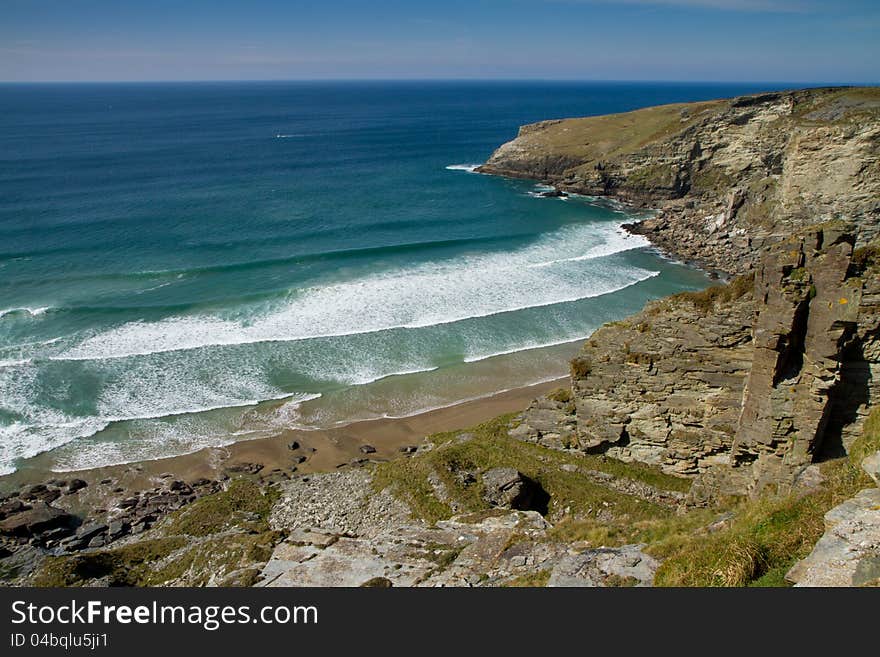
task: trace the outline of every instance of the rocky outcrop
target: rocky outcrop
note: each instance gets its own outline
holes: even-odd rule
[[[643,545],[628,545],[618,548],[602,548],[585,551],[579,554],[567,555],[558,561],[551,572],[548,582],[548,587],[584,587],[609,586],[640,587],[652,585],[659,562],[642,551]]]
[[[572,389],[577,410],[577,438],[579,448],[589,452],[600,452],[625,461],[636,460],[658,465],[671,474],[695,475],[728,459],[733,442],[752,351],[750,324],[755,301],[748,282],[741,285],[736,297],[713,301],[710,294],[683,295],[649,304],[645,310],[625,321],[606,326],[592,335],[573,364]],[[711,312],[705,304],[723,304],[725,312]]]
[[[812,224],[838,219],[854,221],[858,227],[857,245],[866,244],[880,235],[880,88],[826,88],[763,94],[727,100],[653,107],[617,115],[549,121],[523,127],[516,139],[500,147],[479,170],[488,173],[536,179],[553,185],[559,190],[590,195],[612,195],[638,205],[659,207],[661,212],[630,229],[645,234],[662,249],[715,270],[738,275],[758,265],[763,249],[780,235],[792,234]]]
[[[54,536],[64,535],[72,532],[76,524],[76,518],[67,512],[52,506],[42,501],[35,501],[31,504],[19,506],[12,514],[0,523],[0,532],[9,536],[40,541],[43,535],[50,533]]]
[[[482,474],[483,499],[492,507],[504,509],[527,510],[538,510],[541,506],[546,507],[547,494],[538,483],[519,472],[514,468],[500,467],[493,468]]]
[[[518,418],[517,425],[510,429],[511,437],[556,449],[566,449],[576,445],[577,421],[574,402],[569,389],[562,388],[547,396],[536,399],[529,406]]]
[[[880,488],[864,489],[854,497],[831,509],[825,516],[826,531],[808,557],[798,562],[786,575],[786,579],[800,587],[811,587],[880,585]]]
[[[594,332],[572,363],[571,399],[559,395],[534,402],[520,417],[510,435],[559,449],[574,449],[658,465],[668,473],[696,477],[691,499],[698,502],[719,494],[759,494],[768,486],[781,493],[812,480],[809,465],[825,458],[845,454],[871,407],[880,396],[880,332],[878,259],[874,249],[853,250],[855,229],[839,222],[807,228],[800,236],[774,240],[756,271],[725,286],[675,296],[649,304],[643,312]]]
[[[525,478],[513,468],[494,468],[483,474],[494,506],[503,508],[458,515],[432,524],[413,519],[404,505],[386,492],[376,493],[371,486],[372,471],[366,468],[311,476],[282,484],[282,499],[271,515],[274,529],[287,533],[287,538],[278,544],[262,570],[260,586],[274,587],[283,586],[502,586],[520,583],[556,586],[649,586],[659,563],[635,545],[595,548],[567,545],[552,536],[550,524],[538,511],[509,509],[516,502],[506,493],[519,488]],[[299,504],[310,497],[309,491],[313,491],[318,504]]]
[[[849,276],[854,234],[841,226],[826,226],[780,244],[766,255],[756,275],[755,293],[759,298],[753,328],[753,355],[732,453],[733,466],[751,465],[750,493],[759,492],[765,484],[790,482],[820,454],[832,407],[832,395],[841,378],[840,367],[845,346],[853,339],[857,327],[863,282],[861,278]]]
[[[458,586],[497,585],[515,577],[551,567],[566,550],[562,544],[545,543],[548,524],[537,512],[507,511],[492,515],[457,516],[430,526],[408,519],[397,519],[386,524],[383,532],[369,535],[332,533],[321,527],[293,533],[277,547],[263,569],[261,586]],[[512,546],[513,539],[524,541]]]
[[[880,88],[825,88],[762,94],[726,100],[654,107],[618,115],[547,121],[521,128],[519,137],[497,149],[480,172],[537,179],[570,193],[614,196],[634,204],[660,208],[655,215],[627,229],[645,235],[664,251],[729,275],[745,275],[728,287],[681,295],[651,304],[640,314],[597,330],[572,364],[572,404],[547,398],[532,403],[510,435],[558,449],[572,448],[660,465],[666,472],[697,477],[692,493],[694,501],[722,493],[757,495],[768,486],[782,492],[813,479],[808,467],[819,459],[844,455],[860,431],[869,406],[880,398],[880,274],[877,239],[880,234]]]

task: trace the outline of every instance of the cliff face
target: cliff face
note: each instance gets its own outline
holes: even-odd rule
[[[585,345],[573,365],[572,387],[576,408],[578,445],[586,451],[600,452],[628,461],[636,460],[659,465],[669,473],[694,476],[729,457],[740,412],[742,394],[752,355],[750,323],[754,305],[750,286],[741,284],[736,292],[718,302],[726,312],[712,312],[714,301],[710,295],[682,295],[652,303],[641,314],[598,330]]]
[[[780,234],[795,232],[809,225],[836,219],[852,220],[858,225],[858,246],[877,237],[880,223],[880,88],[838,88],[772,93],[729,100],[655,107],[617,115],[543,122],[523,127],[516,139],[500,147],[479,171],[542,180],[567,191],[592,195],[613,195],[640,205],[660,206],[659,215],[632,228],[670,252],[728,274],[742,273],[758,265],[760,252]]]
[[[496,150],[481,172],[536,178],[570,192],[616,196],[636,204],[660,207],[657,216],[630,227],[674,255],[740,278],[728,287],[657,301],[635,316],[595,332],[571,367],[574,415],[558,415],[558,431],[547,426],[549,402],[537,402],[524,415],[517,436],[552,446],[556,436],[584,450],[660,465],[667,472],[698,477],[692,492],[695,499],[726,493],[757,494],[769,486],[785,491],[809,476],[809,465],[827,456],[842,455],[857,434],[870,405],[880,397],[880,317],[877,304],[880,287],[874,242],[880,232],[880,88],[836,88],[773,93],[727,100],[649,108],[619,115],[543,122],[522,128],[518,137]]]
[[[769,247],[757,271],[724,287],[673,296],[653,303],[638,315],[603,327],[592,336],[572,364],[572,391],[576,414],[576,447],[625,460],[636,460],[658,465],[670,473],[699,477],[692,491],[696,499],[723,494],[758,494],[769,486],[784,492],[808,475],[809,465],[826,457],[842,455],[860,430],[871,404],[880,399],[880,273],[872,249],[853,253],[854,231],[840,225],[823,225]],[[547,429],[535,423],[537,404],[527,411],[517,434],[522,437]]]

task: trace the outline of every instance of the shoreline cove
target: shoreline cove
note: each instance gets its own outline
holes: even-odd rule
[[[782,91],[525,125],[474,171],[489,176],[461,176],[487,205],[520,203],[525,221],[552,218],[550,229],[493,249],[453,250],[451,257],[481,284],[467,288],[448,276],[439,290],[417,275],[419,317],[436,317],[462,305],[509,304],[528,293],[543,304],[508,314],[412,331],[392,329],[378,341],[348,335],[334,382],[303,403],[267,402],[234,416],[197,415],[138,438],[137,423],[39,455],[0,482],[6,579],[18,585],[87,586],[412,587],[876,586],[880,512],[880,349],[880,236],[874,203],[880,181],[855,174],[876,161],[880,89]],[[53,463],[89,465],[177,439],[189,425],[201,449],[177,456],[78,470],[45,479]],[[377,320],[370,307],[402,306],[391,285],[347,308],[364,324]],[[792,187],[817,204],[854,213],[842,220],[795,211],[785,202]],[[654,273],[615,292],[566,302],[570,290],[594,291],[635,272]],[[603,239],[570,242],[581,212],[591,213]],[[383,358],[413,372],[356,385]],[[266,428],[268,435],[216,446],[230,422],[243,429]],[[305,368],[309,355],[279,343],[270,355]],[[421,270],[404,261],[378,273],[405,279]],[[828,169],[843,156],[864,166]],[[476,162],[464,151],[441,161]],[[804,151],[790,148],[792,139],[814,146]],[[250,353],[245,373],[259,371]],[[715,276],[679,262],[698,262]],[[628,205],[659,207],[635,213]],[[832,191],[807,183],[822,179]],[[624,226],[617,214],[640,222]]]
[[[292,337],[284,339],[270,337],[242,342],[210,342],[133,352],[102,354],[101,361],[159,355],[214,346],[230,346],[278,343],[353,337],[405,330],[440,327],[488,317],[502,316],[525,310],[530,311],[573,302],[596,300],[622,291],[658,276],[660,271],[644,271],[633,280],[624,282],[610,289],[584,290],[575,295],[521,306],[507,307],[440,321],[385,326],[345,332]],[[96,424],[89,432],[50,448],[25,456],[24,467],[31,469],[59,450],[75,448],[77,442],[96,438],[119,425],[148,420],[167,422],[179,418],[213,412],[265,407],[275,402],[292,399],[294,414],[303,403],[322,398],[325,392],[295,393],[282,392],[264,398],[209,405],[198,409],[167,412],[159,409],[148,415],[92,417]],[[275,431],[294,430],[320,431],[377,419],[401,419],[471,402],[555,379],[557,375],[545,376],[535,381],[532,374],[508,382],[504,387],[485,387],[475,393],[395,414],[390,409],[375,418],[344,418],[325,425],[298,425],[294,423],[276,427]],[[625,222],[615,222],[612,229],[620,243],[610,242],[589,249],[584,253],[563,258],[529,264],[527,268],[546,268],[568,263],[586,262],[636,250],[653,250],[653,245],[643,236],[630,235],[625,229]],[[572,338],[565,338],[540,344],[530,343],[486,354],[464,355],[458,366],[482,364],[499,358],[564,346],[573,346],[589,337],[588,333]],[[629,214],[627,220],[639,222],[651,214],[650,210],[631,208],[611,197],[590,197],[582,199],[591,206],[616,207],[615,212]],[[242,436],[257,436],[243,440],[261,440],[274,431],[264,428],[244,427],[211,440],[215,447],[224,447],[242,441]],[[374,374],[365,379],[349,381],[350,386],[363,386],[406,375],[430,373],[440,369],[440,365],[428,365],[389,373]],[[92,339],[45,359],[58,362],[92,360],[95,356],[76,353]],[[148,461],[185,456],[206,448],[205,439],[197,439],[197,445],[191,448],[167,446],[172,453],[146,457]],[[143,461],[145,457],[110,457],[109,461],[96,467],[115,467]],[[79,472],[81,459],[75,459],[73,464],[60,463],[46,470],[55,473]],[[31,359],[1,361],[2,367],[29,366]],[[11,470],[0,475],[5,478],[17,470]],[[685,265],[689,269],[700,272],[698,268]],[[88,425],[88,418],[79,421]],[[57,425],[58,430],[66,425]]]

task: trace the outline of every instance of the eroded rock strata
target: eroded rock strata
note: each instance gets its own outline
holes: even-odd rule
[[[880,229],[880,89],[852,88],[773,93],[728,100],[650,108],[620,115],[544,122],[524,127],[517,138],[499,148],[480,171],[538,179],[570,192],[612,195],[637,204],[660,207],[657,215],[628,229],[647,235],[657,246],[677,256],[741,278],[725,289],[657,301],[632,318],[603,327],[590,338],[571,368],[575,416],[561,419],[555,432],[534,404],[518,433],[574,436],[580,449],[661,465],[667,472],[698,477],[695,495],[757,494],[769,487],[787,491],[811,464],[827,456],[844,454],[878,393],[878,282],[875,241]]]
[[[499,148],[479,170],[486,173],[537,179],[570,193],[614,196],[638,205],[660,208],[658,215],[633,227],[662,248],[709,268],[731,274],[742,273],[756,266],[767,242],[808,225],[841,218],[858,224],[858,246],[877,238],[880,204],[880,91],[876,88],[828,88],[764,94],[725,100],[654,107],[616,115],[547,121],[522,127],[517,138]]]
[[[535,401],[515,418],[501,418],[468,431],[433,435],[387,464],[361,457],[332,473],[304,475],[246,463],[215,480],[181,481],[161,475],[142,491],[128,490],[114,481],[54,480],[21,488],[0,498],[0,582],[16,584],[65,585],[621,586],[780,583],[781,574],[800,586],[877,584],[880,573],[880,544],[876,481],[880,475],[880,415],[875,409],[880,391],[880,251],[878,247],[880,93],[876,89],[819,89],[647,109],[620,115],[534,124],[496,152],[482,171],[539,179],[566,193],[605,194],[661,210],[634,227],[666,251],[735,277],[729,284],[652,302],[641,313],[597,330],[572,363],[571,384]],[[731,496],[756,497],[767,491],[781,493],[766,508],[724,502]]]

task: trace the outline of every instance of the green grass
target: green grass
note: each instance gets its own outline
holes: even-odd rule
[[[784,576],[794,563],[807,555],[824,532],[824,516],[826,512],[872,483],[860,468],[861,459],[880,448],[880,408],[873,411],[866,423],[863,435],[851,446],[850,457],[826,463],[822,468],[826,481],[820,489],[808,494],[743,501],[734,507],[735,518],[729,527],[712,534],[697,532],[691,527],[669,532],[647,548],[654,556],[665,559],[657,573],[654,584],[661,586],[785,586]]]
[[[34,586],[49,587],[77,586],[96,578],[107,578],[109,584],[117,586],[134,586],[143,585],[150,577],[155,565],[186,545],[186,540],[180,537],[170,537],[145,540],[123,547],[76,555],[47,558],[34,579]]]
[[[635,151],[650,143],[672,136],[686,129],[703,110],[722,107],[721,101],[665,105],[641,109],[629,112],[592,117],[574,118],[548,125],[545,129],[531,133],[529,140],[562,155],[575,156],[584,161],[606,160]],[[682,110],[687,110],[688,115],[683,121]]]
[[[275,545],[281,537],[279,533],[270,531],[257,534],[237,533],[191,542],[181,536],[147,539],[122,547],[58,557],[48,557],[34,580],[34,585],[46,587],[80,586],[102,577],[112,586],[161,586],[181,583],[191,586],[204,586],[214,577],[223,585],[251,585],[260,571],[252,566],[267,561]]]
[[[222,585],[246,585],[256,577],[252,573],[238,578],[230,578],[231,574],[244,568],[248,570],[257,570],[251,565],[265,563],[270,557],[275,545],[283,536],[278,532],[268,531],[256,534],[246,533],[229,534],[194,542],[173,557],[145,572],[137,585],[144,586],[159,586],[182,582],[189,586],[204,586],[214,578]]]
[[[231,482],[226,490],[203,497],[173,514],[164,530],[167,535],[182,534],[199,537],[210,535],[241,524],[247,524],[251,530],[259,532],[268,530],[267,519],[277,495],[271,488],[265,492],[255,482],[245,479],[236,479]]]
[[[373,484],[378,490],[388,489],[408,504],[416,517],[431,523],[452,516],[451,502],[455,502],[461,513],[487,511],[489,507],[482,497],[481,473],[496,467],[513,467],[540,484],[551,497],[547,516],[555,519],[564,515],[581,518],[581,522],[606,525],[612,528],[608,540],[625,541],[630,534],[633,522],[670,515],[672,511],[667,508],[605,487],[579,472],[570,472],[560,469],[563,464],[573,464],[587,470],[598,470],[619,477],[626,477],[668,490],[686,491],[690,481],[664,474],[657,468],[643,464],[622,462],[597,456],[558,451],[510,438],[506,431],[511,416],[507,415],[469,429],[475,437],[463,443],[455,439],[460,432],[436,434],[429,438],[435,447],[412,458],[395,460],[379,465],[374,473]],[[428,479],[433,476],[443,483],[448,500],[440,500]],[[471,472],[477,477],[474,483],[464,483],[460,473]]]
[[[688,303],[701,313],[706,314],[712,311],[718,303],[725,303],[739,299],[754,289],[754,272],[734,278],[729,284],[712,286],[700,291],[679,293],[669,297],[669,302],[674,304],[681,303]]]
[[[872,411],[865,422],[863,433],[849,448],[849,455],[850,461],[853,467],[859,468],[862,460],[880,449],[880,407],[872,408]]]
[[[510,579],[502,585],[508,587],[524,587],[535,588],[546,587],[551,575],[551,570],[541,570],[529,573]]]

